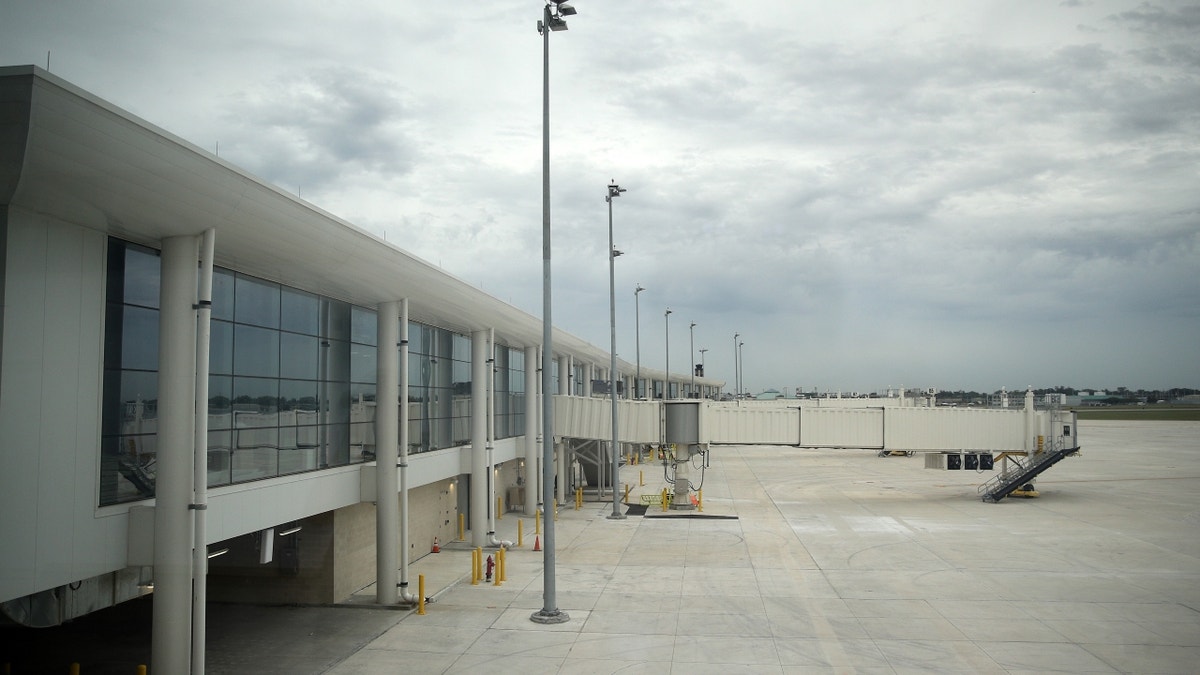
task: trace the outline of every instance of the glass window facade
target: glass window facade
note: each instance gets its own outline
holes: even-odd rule
[[[219,486],[374,459],[377,346],[375,311],[223,269],[214,269],[210,352],[208,485]],[[154,493],[157,431],[159,252],[112,238],[109,243],[108,262],[100,504],[105,505],[150,498]],[[470,341],[468,337],[410,322],[410,453],[469,443],[471,378]],[[500,438],[524,434],[524,359],[521,351],[498,347],[496,387],[496,436]]]

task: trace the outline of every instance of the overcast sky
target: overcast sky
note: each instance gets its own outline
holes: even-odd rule
[[[550,36],[554,323],[607,350],[609,337],[606,185],[612,178],[629,191],[615,201],[618,354],[635,361],[634,285],[641,283],[641,362],[663,368],[665,310],[669,305],[672,370],[687,373],[690,322],[709,375],[734,381],[735,332],[741,334],[745,389],[880,391],[897,386],[984,390],[1049,386],[1158,388],[1200,386],[1200,2],[1077,0],[797,2],[578,0],[569,30]],[[408,250],[538,317],[542,306],[541,192],[542,40],[535,29],[544,5],[536,0],[466,2],[257,0],[252,2],[10,1],[0,4],[0,64],[49,64],[50,71]]]

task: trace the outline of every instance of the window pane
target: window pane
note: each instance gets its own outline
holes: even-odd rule
[[[278,426],[279,381],[274,379],[235,377],[233,381],[233,415],[235,428],[266,427]]]
[[[319,364],[319,347],[318,338],[305,335],[298,335],[291,333],[280,333],[280,376],[285,378],[308,379],[317,379]]]
[[[320,302],[320,335],[335,340],[348,341],[350,337],[350,305],[336,300],[322,298]]]
[[[232,481],[231,472],[232,430],[221,430],[208,432],[207,472],[208,487],[228,484]]]
[[[281,412],[280,421],[280,426],[315,424],[319,423],[319,407],[317,403],[319,392],[319,383],[312,381],[281,380],[279,384],[280,411],[289,411],[290,415]]]
[[[157,431],[157,389],[158,383],[157,372],[123,371],[120,376],[120,389],[119,400],[114,403],[118,406],[117,418],[120,425],[117,433],[128,434],[153,433]]]
[[[238,275],[235,280],[235,320],[239,323],[244,323],[272,328],[279,328],[280,290],[278,285],[249,277]]]
[[[351,381],[357,382],[374,383],[377,377],[376,366],[376,347],[351,343]]]
[[[343,424],[334,424],[323,427],[324,439],[324,455],[319,460],[322,466],[336,466],[348,464],[350,460],[350,440],[349,423]]]
[[[323,352],[321,356],[319,379],[330,381],[350,381],[350,343],[342,341],[330,340],[325,340],[319,344]]]
[[[253,428],[251,429],[237,429],[233,431],[234,447],[231,457],[232,479],[234,483],[278,475],[278,428]]]
[[[410,353],[427,353],[428,338],[427,337],[428,329],[424,325],[409,321],[409,345]]]
[[[233,374],[233,341],[234,331],[233,324],[223,321],[210,321],[210,347],[209,352],[210,356],[209,373]]]
[[[350,391],[348,382],[335,382],[319,383],[323,390],[321,398],[325,401],[327,408],[325,414],[327,423],[350,423]]]
[[[240,324],[235,326],[234,361],[234,373],[240,375],[248,375],[268,377],[278,376],[279,356],[279,332]]]
[[[233,427],[232,408],[232,387],[233,377],[221,375],[209,375],[209,414],[208,425],[209,429],[227,429]]]
[[[363,344],[375,345],[377,341],[377,318],[375,312],[354,305],[351,309],[351,341]]]
[[[352,423],[350,427],[350,451],[349,462],[373,461],[376,456],[375,425],[366,423]]]
[[[111,504],[149,498],[154,496],[156,475],[155,468],[157,448],[157,437],[152,434],[103,438],[100,494],[99,499],[101,504]]]
[[[452,358],[461,361],[469,362],[471,359],[471,339],[465,336],[457,334],[452,334]]]
[[[159,339],[158,310],[131,306],[123,307],[121,329],[122,333],[121,368],[153,370],[158,369],[158,343]]]
[[[214,267],[212,285],[212,319],[218,319],[232,321],[234,317],[234,275],[231,271]]]
[[[280,475],[312,470],[317,468],[318,462],[318,427],[311,426],[307,427],[285,427],[280,429],[279,458],[279,471]]]
[[[281,289],[281,302],[280,325],[281,329],[310,335],[318,335],[320,302],[317,296],[286,287]]]
[[[124,289],[124,303],[154,308],[159,307],[160,279],[160,263],[158,254],[127,244],[125,252]]]

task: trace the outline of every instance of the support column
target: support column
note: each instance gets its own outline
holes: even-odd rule
[[[558,395],[571,395],[571,382],[572,368],[570,356],[560,356],[558,360],[559,366],[559,386]]]
[[[489,470],[486,451],[488,408],[487,404],[488,362],[489,354],[488,341],[489,331],[473,331],[471,338],[471,450],[471,473],[469,503],[469,512],[472,547],[482,547],[488,544],[487,530],[489,507],[488,500]]]
[[[544,443],[553,443],[556,474],[555,498],[559,505],[563,505],[565,501],[567,478],[567,466],[565,444],[560,438],[544,439]],[[568,355],[559,356],[559,395],[573,395],[572,379],[573,371],[572,357]]]
[[[384,605],[397,604],[397,588],[399,519],[397,466],[398,460],[399,415],[398,382],[399,369],[397,349],[398,342],[399,302],[384,302],[377,307],[377,401],[375,427],[376,449],[376,563],[377,567],[376,590],[376,603]]]
[[[583,397],[591,397],[593,394],[593,383],[595,379],[595,365],[591,363],[587,363],[584,369],[584,376],[585,380],[583,384]]]
[[[525,443],[524,447],[525,465],[525,497],[523,507],[523,514],[529,517],[536,516],[537,506],[541,494],[540,485],[539,458],[537,437],[541,428],[538,415],[538,393],[540,385],[540,378],[537,366],[539,350],[538,346],[527,346],[525,350],[525,409]]]
[[[1027,390],[1024,401],[1024,415],[1025,445],[1030,457],[1032,457],[1032,453],[1036,451],[1037,447],[1036,439],[1037,435],[1036,416],[1034,404],[1034,396],[1031,386]]]
[[[188,673],[191,665],[192,569],[192,516],[189,506],[192,500],[195,396],[196,317],[198,241],[195,236],[165,238],[162,243],[159,327],[158,398],[158,440],[155,513],[154,518],[154,582],[151,668],[155,673]]]

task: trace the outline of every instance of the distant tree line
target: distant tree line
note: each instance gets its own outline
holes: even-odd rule
[[[1200,389],[1186,388],[1179,388],[1148,390],[1141,389],[1131,390],[1126,387],[1083,389],[1065,386],[1057,386],[1048,388],[1034,388],[1034,394],[1039,397],[1046,394],[1064,394],[1070,396],[1077,396],[1084,392],[1093,393],[1101,390],[1108,396],[1101,401],[1114,405],[1133,404],[1141,402],[1171,401],[1185,396],[1200,394]],[[961,404],[973,403],[978,404],[984,403],[992,396],[1001,394],[1001,390],[996,390],[990,394],[973,391],[939,391],[936,396],[939,402],[957,402]],[[1025,393],[1021,390],[1012,390],[1008,392],[1011,397],[1020,397]]]

